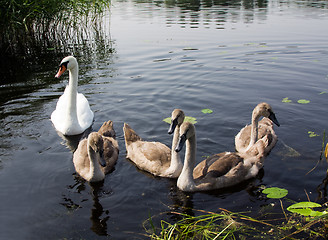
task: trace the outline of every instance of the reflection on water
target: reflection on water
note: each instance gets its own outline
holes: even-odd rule
[[[87,136],[92,132],[92,125],[82,133],[78,135],[67,136],[62,134],[62,133],[57,131],[58,136],[59,136],[63,139],[62,144],[67,147],[67,148],[71,150],[72,153],[74,153],[77,148],[80,141],[81,140],[88,137]]]
[[[75,184],[67,186],[68,190],[74,195],[67,196],[63,195],[62,198],[63,201],[60,204],[64,206],[70,212],[74,212],[80,209],[85,207],[83,203],[89,200],[87,199],[81,199],[74,196],[76,193],[80,195],[86,191],[90,191],[90,193],[92,200],[92,206],[90,210],[90,229],[95,233],[100,236],[108,236],[107,227],[107,222],[110,218],[109,214],[111,213],[107,210],[105,210],[100,202],[100,198],[111,194],[111,190],[104,190],[104,181],[99,182],[95,183],[89,183],[75,174]]]
[[[197,28],[201,26],[207,28],[215,27],[217,29],[225,29],[228,22],[234,24],[242,22],[243,24],[260,23],[266,20],[268,15],[268,9],[281,9],[282,11],[288,9],[316,8],[327,9],[328,5],[327,1],[313,1],[309,0],[299,1],[290,0],[280,1],[256,0],[206,0],[202,1],[194,0],[189,0],[149,1],[143,1],[135,0],[134,2],[137,7],[141,4],[145,10],[141,10],[141,15],[148,17],[155,17],[157,11],[162,11],[163,7],[168,9],[165,11],[166,22],[167,26],[178,25],[182,28],[190,27],[191,28]],[[117,1],[120,2],[130,2],[128,1]]]

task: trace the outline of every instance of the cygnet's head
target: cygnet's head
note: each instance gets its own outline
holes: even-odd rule
[[[253,112],[253,115],[261,116],[269,118],[270,120],[278,126],[280,126],[280,125],[270,104],[263,102],[261,103],[259,103],[255,108]]]
[[[104,149],[103,148],[104,144],[102,136],[96,132],[93,132],[89,134],[88,139],[88,146],[92,149],[95,154],[99,154],[100,157],[99,160],[100,165],[104,167],[105,165],[106,167],[106,162],[104,161],[103,154]]]
[[[179,140],[175,149],[176,153],[177,152],[181,151],[182,148],[187,139],[191,138],[191,137],[195,136],[195,128],[194,124],[193,124],[189,122],[183,122],[180,127]]]
[[[172,111],[171,118],[171,123],[170,127],[168,131],[169,134],[172,134],[174,131],[176,126],[180,126],[183,122],[185,118],[185,116],[184,112],[180,109],[175,109]]]

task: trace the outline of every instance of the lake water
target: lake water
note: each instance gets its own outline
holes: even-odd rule
[[[328,165],[324,160],[319,163],[324,130],[328,128],[327,102],[328,98],[328,5],[326,1],[193,1],[189,2],[135,1],[113,1],[111,11],[104,18],[104,28],[105,42],[110,43],[110,50],[99,40],[86,51],[74,52],[80,63],[79,91],[87,97],[96,117],[92,129],[98,130],[104,121],[113,120],[121,151],[114,171],[106,177],[103,184],[87,184],[76,175],[72,161],[72,150],[80,138],[66,139],[58,135],[50,120],[50,116],[67,83],[68,73],[58,80],[53,78],[62,58],[50,59],[40,66],[30,68],[11,83],[1,84],[0,151],[0,239],[145,239],[143,222],[153,215],[174,222],[176,217],[164,213],[171,210],[197,215],[196,209],[218,212],[223,208],[233,211],[250,211],[250,215],[257,216],[270,206],[269,212],[281,212],[279,201],[266,199],[260,192],[259,186],[288,188],[288,198],[297,201],[327,201],[327,187],[318,187],[325,178]],[[177,189],[175,180],[156,178],[139,170],[124,157],[126,153],[122,128],[125,121],[145,140],[160,141],[170,146],[171,136],[167,134],[169,125],[163,121],[175,107],[183,109],[187,115],[197,118],[197,162],[214,153],[234,150],[234,137],[244,125],[250,122],[252,109],[262,100],[271,104],[281,125],[275,128],[279,141],[265,161],[264,170],[259,177],[237,187],[206,193],[185,194]],[[200,111],[205,108],[213,109],[213,113],[205,114]],[[301,99],[309,100],[307,104],[297,103]],[[309,131],[319,136],[309,137]],[[287,97],[291,103],[282,102]],[[289,202],[285,200],[283,205],[288,206]]]

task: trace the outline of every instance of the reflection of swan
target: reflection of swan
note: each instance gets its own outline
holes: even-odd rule
[[[195,128],[193,124],[185,121],[180,128],[180,136],[176,151],[180,151],[186,141],[186,150],[184,164],[182,171],[177,181],[177,186],[182,190],[191,192],[196,191],[209,190],[233,186],[241,182],[256,176],[262,167],[262,161],[264,157],[264,147],[268,138],[266,137],[258,141],[250,151],[244,154],[225,152],[213,155],[198,164],[194,169],[196,154],[196,141]]]
[[[109,121],[104,123],[98,132],[94,132],[90,133],[87,139],[83,139],[79,144],[78,147],[73,156],[73,162],[77,173],[82,177],[88,181],[93,182],[99,181],[103,180],[106,174],[112,170],[118,158],[119,150],[112,121]]]
[[[93,121],[94,115],[90,108],[88,101],[83,94],[77,93],[78,79],[78,64],[76,60],[73,56],[69,56],[64,58],[60,64],[60,68],[58,72],[55,77],[58,78],[67,70],[69,70],[69,83],[66,88],[63,95],[59,98],[56,107],[51,116],[51,119],[56,129],[60,132],[65,135],[75,135],[80,134],[90,127]]]
[[[252,120],[251,125],[247,125],[239,131],[235,138],[235,145],[236,151],[243,153],[247,152],[257,141],[267,135],[269,141],[267,146],[265,146],[265,154],[269,153],[270,151],[275,145],[278,139],[273,129],[273,124],[274,122],[277,126],[281,126],[280,125],[270,105],[266,103],[259,103],[254,109],[252,113]],[[262,115],[264,117],[260,122],[259,119]]]
[[[174,151],[178,138],[179,128],[183,121],[185,116],[182,110],[176,108],[172,113],[171,120],[171,124],[170,128],[168,132],[170,133],[174,132],[172,143],[172,151],[165,145],[159,142],[151,142],[143,141],[129,125],[125,123],[123,128],[126,147],[127,157],[136,164],[138,168],[149,172],[156,176],[166,177],[173,178],[177,178],[182,170],[183,165],[177,152]]]
[[[102,196],[111,194],[113,192],[104,185],[104,181],[96,182],[90,182],[87,185],[84,180],[83,180],[75,174],[74,179],[75,183],[67,186],[68,194],[69,195],[63,194],[62,197],[63,202],[61,204],[66,207],[68,212],[81,208],[86,209],[90,209],[91,211],[90,219],[91,223],[90,229],[95,233],[100,236],[108,236],[107,229],[107,222],[110,217],[108,210],[105,210],[102,205],[99,198]],[[90,197],[92,197],[92,208],[89,201],[89,200]]]
[[[81,134],[68,136],[69,135],[63,135],[62,133],[58,132],[57,132],[59,136],[60,136],[63,141],[62,140],[61,144],[67,147],[70,151],[74,153],[76,150],[81,139],[87,137],[91,130],[91,128],[89,128]]]
[[[108,236],[107,229],[107,222],[110,217],[108,215],[104,210],[102,204],[100,203],[98,195],[103,191],[104,191],[103,186],[103,182],[99,182],[95,183],[89,184],[92,189],[93,203],[93,207],[91,210],[91,214],[90,218],[92,225],[90,229],[98,235],[101,236]]]

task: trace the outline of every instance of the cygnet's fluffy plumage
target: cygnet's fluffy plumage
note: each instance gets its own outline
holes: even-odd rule
[[[174,151],[174,149],[178,140],[178,135],[180,126],[184,120],[185,116],[182,110],[178,109],[174,109],[172,113],[171,118],[171,124],[170,128],[168,132],[170,134],[174,132],[172,143],[172,149],[171,149],[162,143],[158,142],[153,142],[143,141],[133,129],[125,122],[123,129],[125,141],[126,146],[127,156],[138,168],[151,173],[156,176],[172,178],[177,178],[181,171],[183,165],[178,153]]]
[[[268,139],[268,143],[265,147],[265,154],[268,154],[275,145],[278,139],[273,128],[273,123],[280,127],[280,125],[271,107],[268,103],[262,102],[255,107],[252,113],[251,125],[247,125],[239,131],[235,138],[235,150],[243,154],[253,147],[256,142],[266,136]],[[262,116],[263,118],[260,122],[259,119]]]
[[[196,157],[196,139],[195,128],[193,124],[185,121],[180,128],[180,136],[176,151],[180,151],[185,143],[186,144],[186,148],[184,164],[182,171],[177,181],[177,185],[180,190],[189,192],[210,190],[228,187],[238,184],[257,175],[259,171],[263,166],[264,152],[264,145],[266,144],[267,138],[265,137],[254,145],[250,152],[242,154],[229,152],[225,152],[213,155],[202,161],[194,168]]]
[[[95,182],[100,181],[104,179],[106,174],[113,170],[115,164],[118,158],[119,150],[118,144],[113,126],[112,120],[104,123],[98,132],[94,132],[90,133],[87,139],[83,139],[79,144],[77,150],[74,152],[73,159],[74,166],[77,173],[86,180],[90,182]]]

